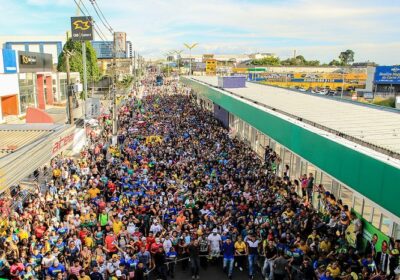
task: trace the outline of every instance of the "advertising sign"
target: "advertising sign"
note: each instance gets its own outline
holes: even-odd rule
[[[124,32],[114,32],[114,47],[117,54],[124,54],[126,51],[126,33]]]
[[[89,41],[93,40],[93,31],[92,18],[89,16],[83,16],[79,17],[71,17],[71,26],[72,40],[75,41]]]
[[[18,53],[18,57],[19,69],[21,73],[44,72],[51,72],[53,67],[52,55],[50,54],[37,53],[29,52],[25,52],[19,51]]]
[[[374,82],[376,84],[400,84],[400,66],[377,66],[376,69],[375,73]]]
[[[86,101],[86,116],[89,120],[90,119],[96,118],[100,116],[100,111],[101,107],[100,100],[99,98],[88,98]]]
[[[14,50],[10,49],[2,49],[4,50],[0,50],[1,53],[2,51],[2,54],[0,58],[0,72],[3,73],[10,74],[17,73],[17,64],[16,53]],[[3,69],[2,67],[3,65]]]
[[[75,135],[75,127],[71,127],[71,128],[65,131],[53,141],[51,152],[52,157],[62,152],[71,146],[73,143]]]

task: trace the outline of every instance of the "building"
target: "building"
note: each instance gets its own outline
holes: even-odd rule
[[[18,116],[20,111],[19,108],[19,90],[17,68],[16,52],[13,50],[4,50],[0,49],[0,123],[5,121],[5,118],[9,116]]]
[[[4,49],[12,49],[16,51],[20,51],[42,53],[51,54],[53,58],[53,61],[56,65],[58,62],[58,58],[62,51],[64,45],[66,41],[66,36],[2,36],[0,39],[0,43]]]
[[[267,58],[276,57],[276,55],[272,53],[253,53],[255,54],[251,54],[250,53],[249,58],[253,60],[256,59],[262,59]]]
[[[205,63],[206,68],[205,68],[207,76],[208,75],[214,75],[216,74],[217,66],[217,60],[215,59],[207,59],[206,58]]]
[[[373,83],[375,92],[387,95],[398,95],[400,92],[400,66],[376,66],[374,73],[374,79]]]
[[[400,113],[393,109],[383,109],[370,105],[353,103],[349,101],[332,99],[327,97],[298,93],[286,89],[251,83],[242,88],[225,90],[218,87],[217,77],[205,76],[201,77],[182,77],[182,82],[192,88],[197,97],[197,102],[203,107],[209,110],[229,128],[230,134],[248,143],[257,154],[264,159],[267,146],[275,151],[280,160],[276,171],[281,177],[287,166],[292,178],[299,178],[304,174],[313,174],[315,185],[322,185],[321,193],[329,192],[346,205],[363,220],[364,228],[364,239],[369,240],[376,233],[379,239],[378,251],[383,240],[388,242],[389,238],[400,239],[400,208],[398,204],[400,190],[394,182],[400,181],[400,138],[395,131],[400,131]],[[311,202],[316,209],[323,211],[323,202],[316,191]],[[301,189],[296,189],[301,197]]]
[[[113,41],[91,41],[92,45],[96,53],[98,59],[112,59],[113,57]],[[133,47],[131,42],[127,40],[126,45],[126,51],[124,52],[117,52],[116,57],[125,59],[128,58],[133,58]]]

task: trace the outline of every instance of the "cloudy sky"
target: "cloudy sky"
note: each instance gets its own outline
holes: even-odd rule
[[[356,61],[373,61],[383,64],[400,64],[400,0],[243,0],[96,0],[114,30],[127,32],[129,38],[143,55],[150,57],[160,57],[169,50],[183,49],[183,43],[200,43],[193,53],[235,53],[272,52],[284,58],[291,56],[295,50],[309,59],[318,59],[326,63],[337,57],[341,50],[352,49],[356,52]],[[76,11],[74,0],[0,0],[0,35],[62,35],[70,28],[69,17],[74,15]],[[89,0],[83,0],[91,15],[93,15],[103,33],[108,34],[93,10]]]

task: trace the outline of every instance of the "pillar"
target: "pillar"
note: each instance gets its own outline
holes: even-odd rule
[[[44,78],[42,74],[38,74],[37,77],[37,92],[38,108],[45,110],[45,104],[44,87]]]
[[[53,105],[54,101],[54,98],[52,88],[52,76],[46,76],[46,103],[49,105]]]

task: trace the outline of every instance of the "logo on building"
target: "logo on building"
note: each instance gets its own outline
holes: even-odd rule
[[[394,67],[390,70],[395,73],[396,73],[400,71],[400,68],[398,67]]]
[[[37,62],[37,58],[36,56],[24,55],[20,55],[20,63],[24,65],[35,65]]]

